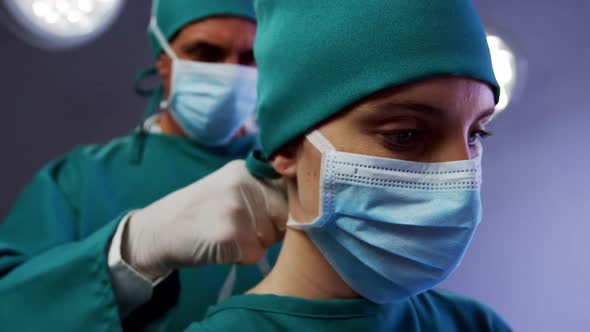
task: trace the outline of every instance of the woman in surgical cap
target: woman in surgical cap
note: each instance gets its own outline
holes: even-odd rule
[[[23,189],[9,214],[0,223],[0,331],[183,331],[192,321],[204,317],[207,308],[234,293],[241,294],[257,284],[274,261],[278,248],[266,249],[281,238],[280,230],[286,218],[282,193],[267,183],[257,181],[245,168],[244,159],[257,144],[257,137],[246,125],[255,112],[257,75],[253,53],[256,25],[253,0],[153,0],[153,9],[149,31],[154,68],[138,76],[158,76],[161,86],[153,91],[142,90],[142,94],[152,94],[152,100],[141,129],[103,143],[79,146],[44,166]],[[144,1],[142,6],[149,7],[150,1]],[[198,181],[213,173],[206,181]]]
[[[252,154],[249,160],[249,169],[259,176],[283,178],[287,182],[290,219],[279,259],[269,275],[245,295],[234,297],[209,310],[205,320],[190,327],[192,331],[511,331],[491,309],[470,299],[435,288],[459,266],[482,217],[480,196],[482,139],[487,136],[486,125],[492,115],[500,93],[493,71],[484,31],[472,4],[468,0],[410,1],[301,0],[297,1],[258,0],[257,7],[259,27],[255,51],[259,68],[259,120],[262,150]]]

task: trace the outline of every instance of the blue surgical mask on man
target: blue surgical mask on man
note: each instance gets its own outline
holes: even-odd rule
[[[163,49],[173,60],[170,94],[168,99],[161,104],[166,107],[187,136],[203,145],[212,146],[219,146],[227,144],[248,119],[250,119],[256,110],[257,98],[256,86],[258,75],[257,69],[252,67],[230,64],[206,63],[179,59],[174,52],[162,34],[154,18],[151,19],[150,28]]]
[[[326,259],[349,286],[362,296],[376,303],[386,303],[404,300],[434,287],[443,281],[458,267],[481,220],[480,186],[481,182],[481,153],[473,160],[437,163],[421,163],[339,152],[316,130],[306,137],[322,154],[320,193],[320,213],[318,218],[310,224],[302,224],[292,220],[288,223],[289,227],[304,230]]]

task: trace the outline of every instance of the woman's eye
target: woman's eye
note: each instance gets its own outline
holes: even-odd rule
[[[416,130],[404,129],[406,130],[397,130],[390,132],[385,135],[390,143],[399,146],[408,146],[416,143],[421,137],[420,131]]]
[[[480,139],[484,139],[493,135],[493,133],[485,130],[476,130],[472,132],[471,133],[469,137],[469,144],[472,145],[476,144]]]

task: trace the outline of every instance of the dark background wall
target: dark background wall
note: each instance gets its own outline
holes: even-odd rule
[[[486,24],[506,37],[528,61],[527,85],[519,102],[497,119],[492,128],[497,134],[486,143],[485,160],[484,221],[462,266],[444,286],[476,298],[492,306],[519,331],[588,331],[590,324],[590,147],[590,102],[588,89],[590,73],[590,45],[588,41],[590,2],[583,0],[475,0]],[[78,144],[104,141],[126,133],[138,123],[146,102],[132,94],[133,77],[136,71],[150,65],[151,61],[145,36],[149,8],[145,1],[128,1],[122,16],[106,34],[88,46],[68,52],[48,53],[27,46],[0,27],[0,105],[1,112],[0,147],[0,217],[7,213],[19,190],[40,166]]]

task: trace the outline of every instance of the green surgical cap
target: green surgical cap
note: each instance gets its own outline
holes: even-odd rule
[[[253,0],[153,0],[156,7],[156,13],[158,24],[165,38],[169,41],[185,26],[196,21],[215,16],[235,16],[255,20],[255,16]],[[153,57],[157,58],[162,51],[162,49],[151,31],[148,30],[151,45]]]
[[[348,106],[381,90],[435,77],[452,76],[472,78],[486,82],[493,87],[497,103],[500,90],[494,75],[490,54],[482,24],[470,0],[299,0],[295,1],[257,0],[256,5],[258,26],[255,50],[259,73],[258,91],[259,95],[258,123],[260,130],[262,150],[249,156],[248,165],[251,172],[260,176],[270,177],[275,175],[264,161],[286,144],[305,133]]]

